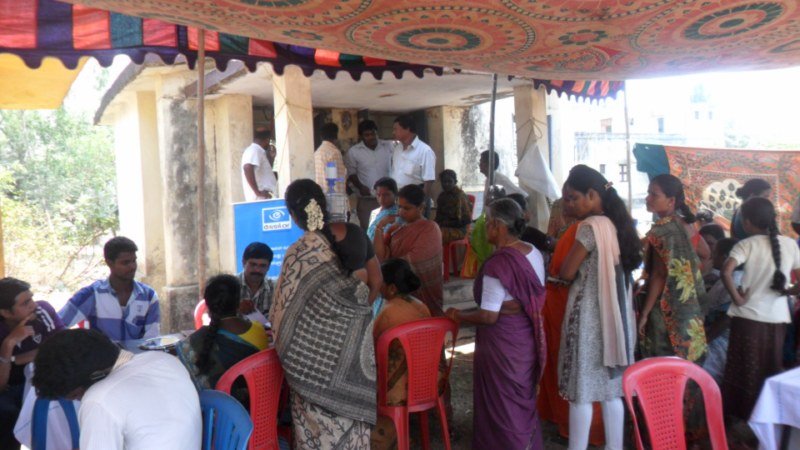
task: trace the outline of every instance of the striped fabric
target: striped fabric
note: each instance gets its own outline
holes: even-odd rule
[[[198,32],[196,28],[169,23],[159,20],[134,17],[79,5],[72,5],[53,0],[0,0],[0,53],[12,53],[21,57],[30,68],[37,68],[45,56],[57,57],[69,68],[74,68],[82,56],[94,56],[104,67],[109,65],[117,54],[128,55],[134,63],[141,64],[148,53],[157,54],[165,63],[172,64],[179,55],[183,55],[192,68],[197,58]],[[357,81],[365,71],[380,79],[387,70],[399,78],[406,69],[421,78],[426,67],[441,75],[441,68],[395,62],[294,45],[286,45],[263,40],[212,31],[207,31],[205,37],[206,56],[214,60],[223,71],[230,59],[241,60],[253,72],[258,62],[269,62],[276,73],[282,74],[285,66],[289,64],[299,66],[308,77],[316,70],[323,70],[331,79],[340,71],[346,71]]]
[[[160,309],[157,295],[152,288],[142,283],[134,281],[134,289],[125,307],[121,306],[116,293],[110,285],[109,281],[105,279],[96,281],[90,285],[81,289],[68,302],[59,313],[65,325],[70,327],[84,320],[89,320],[90,328],[99,330],[115,342],[119,342],[156,337],[160,334]]]

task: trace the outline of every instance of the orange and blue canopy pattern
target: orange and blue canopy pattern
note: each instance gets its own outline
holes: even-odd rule
[[[73,0],[78,3],[140,17],[156,19],[259,39],[419,64],[450,67],[543,79],[625,79],[715,70],[739,70],[787,67],[800,64],[800,2],[794,0],[338,0]]]

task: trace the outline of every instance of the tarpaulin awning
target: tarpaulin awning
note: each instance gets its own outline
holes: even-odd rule
[[[710,210],[727,223],[731,220],[734,209],[740,205],[741,201],[735,194],[736,189],[752,178],[760,178],[766,180],[772,187],[771,199],[780,216],[779,226],[783,234],[794,235],[790,225],[792,206],[800,194],[800,179],[797,175],[797,169],[800,165],[800,151],[771,151],[746,149],[717,149],[682,147],[645,144],[635,144],[633,152],[637,161],[637,169],[648,174],[651,178],[662,173],[669,173],[678,177],[683,182],[687,203],[694,210],[701,208]]]
[[[0,84],[5,88],[0,90],[0,108],[7,109],[53,109],[58,107],[61,103],[84,64],[86,59],[81,60],[75,69],[67,69],[55,58],[45,58],[38,69],[30,69],[19,57],[8,54],[0,54]]]
[[[136,16],[159,19],[225,33],[240,34],[260,39],[387,59],[542,79],[603,79],[618,80],[715,70],[748,70],[785,67],[800,64],[800,9],[796,0],[479,0],[80,0],[72,2]]]

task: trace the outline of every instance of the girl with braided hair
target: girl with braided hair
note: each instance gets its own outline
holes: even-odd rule
[[[178,346],[178,356],[189,372],[197,389],[213,389],[219,379],[226,370],[243,359],[267,347],[269,342],[262,324],[250,321],[238,315],[241,287],[239,279],[232,275],[217,275],[208,280],[203,295],[211,321],[209,325],[202,327],[183,340]]]
[[[791,320],[787,295],[797,295],[800,290],[797,285],[789,288],[788,281],[792,272],[800,276],[800,250],[793,240],[779,234],[774,205],[765,198],[755,197],[746,201],[740,209],[744,230],[750,237],[739,242],[732,249],[722,269],[722,281],[734,301],[727,312],[731,319],[729,347],[723,382],[723,405],[727,414],[746,420],[750,415],[766,378],[782,371],[783,346],[788,324]],[[732,273],[736,267],[743,264],[744,271],[740,286],[735,285]]]

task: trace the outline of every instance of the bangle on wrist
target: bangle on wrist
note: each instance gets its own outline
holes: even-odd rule
[[[13,365],[11,364],[15,363],[15,359],[16,359],[14,355],[11,355],[10,358],[7,358],[0,356],[0,363]]]

